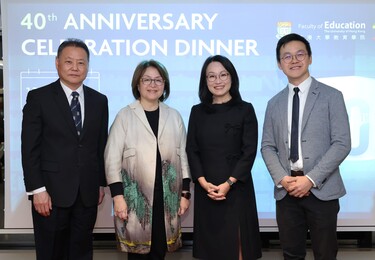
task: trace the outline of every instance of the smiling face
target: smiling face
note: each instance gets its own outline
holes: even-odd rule
[[[284,73],[287,77],[289,82],[294,85],[297,86],[310,76],[308,68],[312,61],[312,57],[308,55],[305,44],[300,41],[292,41],[287,43],[280,48],[280,62],[278,62],[278,66]],[[292,58],[289,63],[287,62],[290,57]],[[301,58],[305,53],[303,61]]]
[[[158,103],[159,98],[163,95],[164,89],[164,80],[157,69],[155,67],[149,66],[145,71],[140,80],[138,90],[140,94],[140,98],[141,102],[154,103]]]
[[[66,46],[62,51],[55,61],[56,68],[60,79],[66,86],[73,90],[75,90],[81,86],[87,75],[89,62],[88,61],[87,53],[83,48],[71,46]]]
[[[223,103],[227,102],[231,99],[230,90],[232,81],[231,80],[231,76],[221,63],[214,61],[209,64],[206,70],[206,77],[208,89],[212,93],[212,97],[213,103]]]

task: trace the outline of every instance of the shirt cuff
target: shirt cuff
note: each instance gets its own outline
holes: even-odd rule
[[[276,186],[276,187],[280,189],[281,188],[283,188],[282,183],[281,185],[282,180],[287,176],[284,176],[279,182]]]
[[[32,195],[40,193],[46,191],[46,188],[45,187],[41,187],[41,188],[36,189],[30,192],[27,192],[27,195]]]
[[[122,182],[114,182],[116,183],[109,184],[110,189],[111,193],[111,196],[114,197],[118,195],[124,195],[124,191],[123,184]]]
[[[316,188],[316,185],[314,181],[307,175],[304,175],[313,183],[313,187]]]
[[[190,191],[190,182],[191,182],[190,178],[184,178],[183,181],[182,190],[185,191]]]

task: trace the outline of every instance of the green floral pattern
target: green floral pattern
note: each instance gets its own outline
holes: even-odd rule
[[[170,162],[165,160],[162,164],[163,180],[164,202],[164,204],[165,210],[167,214],[168,224],[169,224],[172,231],[173,233],[174,231],[174,227],[172,224],[172,219],[173,219],[177,216],[179,205],[179,195],[177,190],[173,189],[173,186],[177,186],[175,185],[171,185],[176,182],[177,174],[176,169],[172,166]]]
[[[180,190],[178,190],[179,185],[175,184],[181,180],[178,180],[178,174],[174,165],[169,161],[165,159],[162,163],[162,171],[164,207],[165,214],[168,251],[176,251],[181,245],[181,236],[180,221],[178,213],[180,198]],[[122,169],[122,179],[124,186],[124,195],[129,212],[134,212],[142,229],[145,230],[149,229],[152,222],[152,202],[146,197],[138,183],[130,177],[130,174],[126,171]],[[134,239],[131,234],[127,234],[127,225],[130,224],[126,221],[120,221],[115,218],[115,226],[117,235],[118,245],[121,251],[137,253],[145,253],[149,252],[151,241],[147,239],[141,240]]]
[[[143,230],[148,223],[149,223],[152,218],[152,207],[150,203],[142,192],[138,184],[133,180],[129,176],[124,169],[122,175],[124,186],[124,196],[126,199],[128,209],[135,212],[138,219],[141,224]]]

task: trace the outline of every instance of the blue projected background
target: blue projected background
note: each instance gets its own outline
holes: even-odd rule
[[[240,75],[240,89],[243,99],[253,104],[258,118],[260,137],[267,101],[288,84],[286,78],[277,66],[275,55],[276,43],[281,36],[291,32],[299,33],[310,41],[314,59],[310,68],[311,75],[343,92],[350,119],[352,136],[352,151],[340,168],[347,190],[347,195],[340,200],[339,228],[343,230],[373,230],[375,226],[374,200],[375,196],[375,145],[374,134],[375,60],[375,4],[323,4],[313,3],[295,4],[218,3],[194,4],[183,3],[145,4],[126,4],[113,1],[105,2],[69,3],[57,0],[52,3],[45,1],[10,1],[2,0],[2,14],[4,57],[6,145],[6,169],[5,228],[31,228],[30,204],[25,194],[20,155],[20,137],[23,105],[28,91],[49,83],[57,79],[54,63],[57,48],[62,40],[73,37],[85,40],[91,50],[90,71],[85,83],[108,96],[110,109],[110,125],[119,110],[133,101],[130,84],[133,72],[137,64],[144,59],[157,59],[167,67],[171,80],[171,94],[166,103],[180,111],[187,125],[191,107],[198,102],[198,85],[201,66],[209,55],[221,54],[231,59]],[[273,184],[259,152],[253,170],[260,224],[262,229],[275,228],[275,203],[273,197]],[[109,228],[113,226],[110,194],[107,189],[105,203],[100,206],[97,228]],[[192,206],[183,223],[185,228],[192,228]]]

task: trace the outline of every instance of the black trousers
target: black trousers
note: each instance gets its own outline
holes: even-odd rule
[[[90,207],[85,207],[82,202],[80,196],[76,200],[72,207],[64,208],[53,206],[50,216],[44,217],[35,211],[33,204],[32,207],[32,211],[34,230],[34,234],[37,260],[93,260],[93,229],[96,221],[97,213],[97,205]]]
[[[297,198],[287,195],[281,200],[276,202],[276,215],[280,238],[280,242],[283,250],[284,259],[289,260],[297,260],[305,259],[306,253],[306,244],[307,232],[310,231],[312,247],[315,260],[335,260],[338,249],[336,229],[337,229],[337,215],[339,211],[339,203],[338,199],[327,201],[318,200],[312,193],[308,196],[303,198]]]

